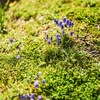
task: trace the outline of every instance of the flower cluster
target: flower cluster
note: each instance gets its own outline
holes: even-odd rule
[[[44,42],[46,42],[48,40],[48,45],[50,45],[52,40],[53,40],[53,37],[51,35],[50,40],[47,39],[49,39],[48,34],[47,34],[45,39]]]
[[[23,95],[23,96],[19,94],[18,97],[23,100],[27,99],[34,100],[35,98],[35,94],[33,93],[31,93],[30,97],[29,94]],[[37,80],[35,80],[34,84],[34,88],[37,88],[39,85],[39,81]],[[34,79],[37,79],[39,75],[40,77],[42,74],[40,71],[38,76],[36,75]],[[42,100],[42,97],[39,95],[37,98],[37,100]],[[42,81],[43,86],[46,82],[46,80],[44,78]],[[29,77],[27,80],[28,84],[29,82]]]
[[[57,25],[61,27],[61,29],[64,29],[64,25],[63,22],[65,23],[65,26],[72,27],[74,26],[74,22],[69,20],[68,18],[67,20],[65,16],[63,19],[63,21],[61,19],[58,23],[58,21],[55,17],[54,20],[54,21]]]
[[[10,42],[12,43],[13,42],[13,38],[10,38]],[[19,54],[17,57],[18,60],[21,58]],[[20,46],[19,48],[18,48],[20,52],[21,50]]]
[[[37,88],[39,85],[39,81],[37,79],[34,84],[34,88]],[[42,82],[44,85],[46,81],[45,80],[44,78],[42,81]],[[43,75],[41,74],[43,73],[39,72],[39,76]],[[39,77],[36,75],[35,78],[36,79]]]
[[[57,42],[58,40],[57,46],[60,46],[60,39],[61,37],[59,33],[58,32],[56,36]]]
[[[61,29],[64,29],[64,24],[65,24],[65,27],[69,27],[69,28],[74,26],[74,22],[73,21],[71,21],[69,19],[66,19],[66,17],[63,18],[63,21],[61,20],[58,22],[58,20],[56,18],[54,18],[54,21],[57,25],[61,27]],[[70,32],[70,36],[73,36],[73,31]],[[65,31],[63,30],[62,34],[64,35]],[[63,23],[63,22],[65,22]]]
[[[34,92],[33,94],[32,92],[30,96],[27,94],[23,96],[22,97],[19,93],[18,97],[23,100],[31,98],[30,99],[30,100],[34,100],[35,98]],[[37,99],[38,100],[42,100],[42,97],[39,95]]]
[[[54,23],[58,25],[58,27],[59,25],[62,30],[62,34],[64,37],[65,31],[65,29],[64,31],[65,27],[68,27],[69,28],[74,26],[74,22],[69,20],[68,18],[67,20],[65,16],[63,19],[63,22],[62,20],[58,21],[58,19],[54,18]],[[57,31],[56,40],[57,38],[57,46],[60,46],[61,36]],[[52,35],[49,41],[48,39],[48,45],[50,45],[52,40],[53,40],[52,37]],[[48,34],[47,35],[44,41],[45,43],[48,38],[49,40]],[[70,36],[73,36],[73,31],[71,29]]]

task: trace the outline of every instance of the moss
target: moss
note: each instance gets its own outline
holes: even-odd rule
[[[99,56],[100,52],[99,48],[100,48],[99,42],[100,38],[99,25],[100,15],[99,4],[100,6],[99,0],[51,0],[21,0],[14,5],[11,5],[6,13],[5,26],[8,34],[1,34],[0,37],[0,94],[1,92],[0,98],[5,100],[10,99],[18,99],[18,94],[20,93],[22,95],[34,93],[37,99],[37,95],[42,95],[43,100],[49,99],[58,100],[70,99],[74,100],[83,99],[87,99],[91,100],[93,99],[97,100],[99,97],[98,90],[99,92]],[[61,21],[64,17],[68,18],[74,22],[74,27],[69,28],[65,27],[65,35],[62,35],[62,31],[53,21],[54,17]],[[41,71],[42,73],[41,79],[39,76],[40,87],[36,90],[34,88],[34,77]],[[56,38],[57,30],[61,36],[60,46],[58,48]],[[44,86],[40,83],[44,77],[46,79],[46,83]],[[48,41],[52,35],[53,39],[50,45],[48,45]],[[46,38],[46,34],[48,34],[49,38],[45,43],[44,40]],[[10,44],[10,38],[13,38],[14,42]],[[17,55],[21,55],[21,59],[17,60]],[[73,37],[70,36],[71,29],[73,32]],[[29,78],[30,82],[28,85],[26,79]],[[19,46],[21,49],[21,51],[18,50]]]

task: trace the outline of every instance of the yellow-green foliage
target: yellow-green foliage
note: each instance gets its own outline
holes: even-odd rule
[[[18,2],[13,2],[9,4],[9,8],[6,12],[5,19],[5,27],[8,34],[0,34],[0,100],[19,100],[18,95],[20,94],[22,95],[34,93],[35,95],[35,100],[37,100],[38,95],[41,95],[43,100],[100,100],[100,84],[99,80],[100,69],[100,65],[99,61],[100,57],[100,24],[99,26],[100,18],[100,4],[99,0],[21,0]],[[64,29],[65,31],[64,37],[62,34],[62,31],[60,27],[54,23],[54,17],[61,21],[64,17],[68,18],[74,22],[74,27]],[[48,45],[48,39],[45,43],[44,40],[46,38],[46,34],[48,34],[49,38],[53,35],[53,39],[50,45]],[[39,87],[35,89],[34,86],[35,79],[33,78],[37,75],[39,78],[36,80],[39,80]],[[57,30],[61,36],[60,46],[57,46],[57,39],[56,41]],[[46,84],[44,85],[41,83],[42,79],[46,79]],[[43,72],[41,77],[38,76],[39,72]],[[70,36],[71,29],[73,32],[73,36]],[[17,57],[19,54],[21,58],[18,61]],[[10,42],[10,38],[14,39],[12,43]],[[29,77],[29,83],[26,82]],[[18,50],[19,46],[21,49],[21,51]]]

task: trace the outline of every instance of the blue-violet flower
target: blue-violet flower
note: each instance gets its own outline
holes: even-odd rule
[[[60,46],[60,41],[58,41],[57,46]]]
[[[58,24],[58,20],[56,20],[56,24]]]
[[[21,98],[23,97],[19,94],[18,97]]]
[[[21,50],[20,46],[19,48],[18,48],[20,52]]]
[[[37,88],[39,84],[39,81],[37,79],[34,84],[34,88]]]
[[[42,99],[41,96],[40,97],[39,95],[37,100],[41,100]]]
[[[20,59],[20,55],[18,55],[17,57],[18,61]]]
[[[53,39],[53,37],[51,35],[50,41],[54,40]]]
[[[59,26],[61,26],[62,22],[62,20],[59,21]]]
[[[71,31],[70,34],[70,36],[73,36],[73,31]]]
[[[50,38],[48,36],[48,35],[48,33],[46,39]]]
[[[68,27],[71,27],[71,21],[69,21]]]
[[[66,25],[70,24],[69,23],[69,19],[66,20]]]
[[[25,99],[29,99],[29,95],[27,93],[25,96]]]
[[[58,32],[56,36],[58,42],[59,40],[60,42],[60,34]]]
[[[63,20],[64,24],[66,21],[66,17],[64,17]]]
[[[39,76],[43,75],[42,74],[42,72],[39,72]]]
[[[39,78],[37,77],[39,76],[35,76],[35,79]]]
[[[61,28],[62,29],[64,29],[64,25],[62,23]]]
[[[28,84],[29,83],[29,79],[27,79]]]
[[[42,82],[44,85],[46,81],[45,80],[44,78],[42,81]]]
[[[14,39],[10,38],[10,42],[13,42],[13,40]]]
[[[49,39],[48,42],[49,46],[51,42]]]
[[[64,35],[65,31],[63,30],[62,34]]]
[[[34,93],[31,93],[31,100],[33,99],[34,100],[35,96]]]
[[[74,22],[72,20],[71,25],[72,26],[74,26]]]
[[[46,39],[43,41],[46,42]]]
[[[56,18],[54,18],[54,22],[56,22]]]

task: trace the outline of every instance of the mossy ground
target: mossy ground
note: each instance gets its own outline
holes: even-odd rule
[[[48,100],[46,99],[53,100],[100,100],[100,4],[99,0],[41,0],[21,0],[17,2],[10,3],[9,8],[6,12],[5,29],[6,27],[7,34],[0,34],[0,100],[18,100],[18,94],[24,95],[27,94],[35,93],[36,97],[40,94],[44,100]],[[64,17],[68,18],[74,22],[74,27],[65,31],[65,35],[62,40],[60,47],[57,47],[56,38],[57,31],[62,34],[62,30],[53,22],[53,19],[56,18],[60,21]],[[43,87],[41,83],[37,90],[34,89],[34,76],[39,74],[37,73],[42,71],[42,79],[46,78],[46,83]],[[53,42],[49,45],[44,42],[47,32],[49,36],[53,36]],[[73,38],[69,34],[72,29],[74,33]],[[10,44],[10,38],[13,38],[14,42]],[[20,53],[21,59],[17,60],[17,57]],[[31,79],[30,80],[30,84],[27,83],[27,78]],[[21,49],[21,51],[18,51],[19,46]]]

